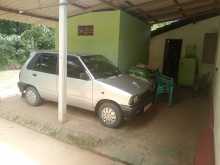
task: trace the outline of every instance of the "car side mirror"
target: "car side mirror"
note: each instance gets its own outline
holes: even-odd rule
[[[90,79],[90,78],[86,72],[82,72],[81,74],[80,72],[80,79],[87,81],[91,80]]]

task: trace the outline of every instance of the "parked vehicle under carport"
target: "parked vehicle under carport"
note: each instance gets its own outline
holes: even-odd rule
[[[121,73],[117,67],[104,57],[100,55],[84,55],[72,54],[68,55],[67,64],[67,104],[96,112],[102,124],[108,127],[115,128],[121,124],[123,120],[129,118],[142,111],[144,111],[144,108],[152,103],[154,90],[153,84],[151,81],[138,79]],[[37,106],[41,104],[43,99],[53,101],[57,101],[57,64],[57,52],[40,51],[38,52],[33,52],[28,60],[22,68],[20,73],[18,86],[22,94],[30,105]]]

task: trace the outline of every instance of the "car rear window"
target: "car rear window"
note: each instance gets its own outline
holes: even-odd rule
[[[57,54],[49,53],[39,53],[41,54],[37,54],[30,62],[27,67],[27,69],[41,72],[53,74],[57,74]]]

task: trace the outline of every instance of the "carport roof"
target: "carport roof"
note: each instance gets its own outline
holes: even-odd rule
[[[182,20],[200,16],[203,15],[213,13],[219,13],[220,7],[220,0],[69,0],[68,11],[68,16],[73,16],[90,12],[94,12],[112,10],[122,10],[143,20],[150,23],[154,23],[172,20]],[[45,24],[51,26],[55,26],[58,21],[58,0],[0,0],[0,19],[4,19],[17,21],[26,22],[37,24]]]

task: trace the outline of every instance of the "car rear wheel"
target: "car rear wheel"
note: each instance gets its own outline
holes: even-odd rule
[[[107,127],[112,128],[116,128],[120,126],[122,122],[123,119],[121,110],[118,105],[117,105],[114,103],[109,102],[105,102],[102,104],[101,105],[98,110],[98,116],[102,124]]]
[[[33,87],[29,86],[25,91],[25,99],[27,103],[33,106],[37,106],[41,105],[42,101],[42,100],[37,90],[38,89],[36,89]]]

